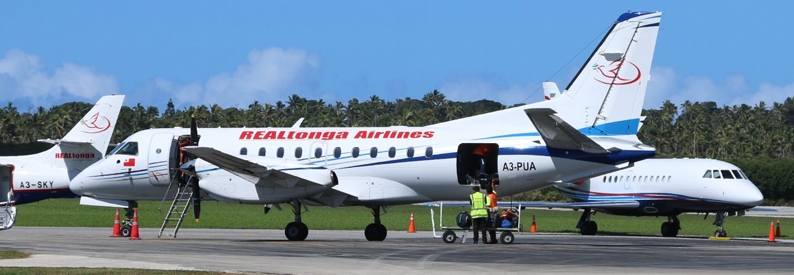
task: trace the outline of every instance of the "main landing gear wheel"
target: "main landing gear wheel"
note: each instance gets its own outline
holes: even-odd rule
[[[586,221],[582,226],[580,230],[581,235],[596,235],[598,228],[597,223],[594,221]]]
[[[370,223],[365,229],[365,236],[368,241],[384,241],[387,235],[387,228],[383,225],[379,223]]]
[[[715,232],[715,237],[727,237],[727,233],[724,229],[720,229],[716,231]]]
[[[130,237],[131,235],[131,226],[127,225],[125,225],[121,227],[121,235],[124,237]]]
[[[663,237],[676,237],[678,233],[679,229],[679,226],[672,222],[663,222],[661,228],[661,232]]]
[[[285,235],[289,241],[301,241],[305,240],[308,235],[308,227],[304,223],[298,222],[290,222],[285,229]]]
[[[442,234],[442,240],[446,243],[453,243],[456,241],[457,237],[453,230],[448,230]]]
[[[514,239],[514,235],[511,233],[513,232],[505,231],[500,234],[500,239],[501,243],[505,244],[509,244],[513,243]]]

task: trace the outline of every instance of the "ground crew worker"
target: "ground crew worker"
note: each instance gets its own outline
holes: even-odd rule
[[[473,186],[473,192],[470,196],[470,200],[471,208],[470,214],[472,218],[473,224],[472,229],[474,232],[474,244],[478,244],[479,234],[482,230],[484,244],[486,239],[486,225],[488,214],[488,197],[480,191],[480,186]]]
[[[473,178],[478,179],[481,173],[483,174],[485,173],[486,165],[485,166],[486,157],[490,151],[490,145],[482,144],[477,146],[473,149],[472,154],[473,159],[470,170],[470,176]]]
[[[492,185],[486,189],[488,194],[487,196],[489,200],[489,225],[492,229],[488,230],[489,236],[490,234],[490,239],[489,244],[494,244],[498,243],[496,236],[496,232],[495,228],[499,226],[497,222],[498,217],[497,208],[497,197],[496,193],[493,188],[493,183],[495,177],[492,181]]]

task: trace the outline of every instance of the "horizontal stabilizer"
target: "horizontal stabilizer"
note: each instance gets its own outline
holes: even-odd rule
[[[57,145],[88,145],[92,144],[92,142],[86,141],[72,141],[57,139],[56,140],[50,139],[38,139],[37,142],[52,144]]]
[[[526,109],[525,112],[535,126],[539,133],[546,143],[548,148],[552,148],[566,150],[580,150],[588,153],[599,154],[605,154],[610,152],[580,132],[560,118],[555,115],[556,111],[546,108],[539,109]]]

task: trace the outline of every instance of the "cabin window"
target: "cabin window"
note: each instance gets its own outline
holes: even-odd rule
[[[259,150],[258,155],[261,156],[266,156],[266,148],[262,147]]]
[[[668,182],[672,182],[671,181],[672,176],[668,176],[667,179]]]
[[[607,178],[605,175],[602,179],[602,182],[607,182]]]
[[[118,149],[114,149],[115,152],[111,153],[113,154],[126,155],[138,155],[138,143],[136,142],[127,142],[119,147]]]
[[[657,174],[655,181],[656,179],[656,182],[659,182],[660,178]]]
[[[301,147],[297,147],[296,149],[295,147],[295,158],[301,158],[302,154],[302,149]]]
[[[333,154],[335,158],[340,158],[341,156],[341,149],[340,147],[336,147],[335,149],[334,147],[334,152]]]
[[[373,158],[377,157],[378,151],[377,147],[372,147],[370,151],[370,155],[372,159]]]
[[[623,182],[624,176],[620,176],[619,181],[619,182]]]
[[[406,153],[408,158],[410,158],[414,157],[414,148],[412,147],[408,147],[408,148]]]
[[[389,158],[394,158],[396,155],[396,148],[394,147],[390,147],[389,152],[388,151]]]
[[[721,175],[719,171],[719,170],[712,170],[713,174],[713,178],[718,179],[722,178],[721,177]]]
[[[240,155],[247,155],[247,149],[248,148],[244,147],[240,149]]]
[[[314,156],[316,158],[320,158],[322,155],[322,148],[319,148],[319,147],[315,149]]]
[[[357,158],[359,155],[359,148],[357,147],[353,147],[352,151],[351,153],[353,158]]]
[[[285,151],[283,147],[279,147],[277,150],[277,156],[278,158],[282,158],[284,157],[284,153]]]
[[[647,182],[648,182],[648,176],[644,176],[644,180],[642,181]]]
[[[428,147],[426,148],[425,157],[427,158],[431,158],[433,155],[433,149],[432,147]]]
[[[734,175],[736,179],[743,179],[743,178],[740,174],[738,170],[732,170],[733,174]]]
[[[734,179],[733,175],[732,175],[730,170],[721,170],[722,176],[725,179]]]
[[[712,178],[712,173],[709,169],[703,176],[703,178]]]

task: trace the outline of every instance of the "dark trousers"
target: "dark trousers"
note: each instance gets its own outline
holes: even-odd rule
[[[474,238],[473,236],[474,243],[478,243],[480,230],[482,233],[484,242],[486,238],[486,228],[487,218],[474,218],[473,220],[473,224],[472,229],[474,232]]]
[[[494,213],[490,215],[490,219],[488,225],[489,227],[494,228],[499,227],[498,222],[497,224],[498,219],[498,215]],[[495,229],[493,230],[488,230],[490,237],[489,243],[496,243],[496,231]]]

